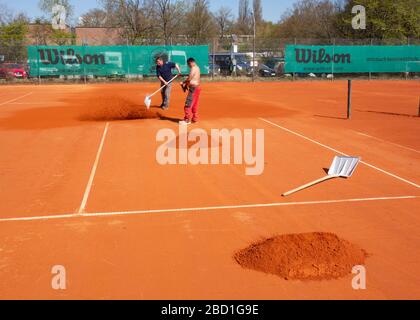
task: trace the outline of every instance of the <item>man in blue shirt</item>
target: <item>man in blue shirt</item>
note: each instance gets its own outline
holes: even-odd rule
[[[165,63],[161,57],[157,57],[156,62],[157,67],[156,70],[157,76],[161,82],[161,87],[167,86],[161,90],[162,100],[161,109],[165,110],[169,108],[170,97],[172,85],[172,83],[169,83],[174,77],[172,73],[172,69],[176,68],[179,75],[181,72],[179,65],[169,61]]]

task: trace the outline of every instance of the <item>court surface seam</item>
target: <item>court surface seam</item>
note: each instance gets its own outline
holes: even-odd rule
[[[99,147],[96,156],[94,163],[92,167],[88,182],[86,187],[82,201],[79,209],[78,212],[80,214],[84,212],[86,208],[87,203],[96,173],[98,164],[99,164],[99,161],[103,148],[107,134],[109,126],[109,122],[107,122],[104,129]]]
[[[295,206],[314,205],[348,203],[369,202],[380,201],[401,200],[418,199],[420,196],[396,196],[394,197],[357,198],[350,199],[332,200],[309,201],[295,202],[279,202],[260,204],[234,205],[215,206],[188,208],[159,209],[151,210],[124,211],[89,213],[79,213],[41,216],[26,217],[10,218],[4,218],[0,219],[0,222],[13,222],[42,220],[65,219],[85,217],[97,217],[116,216],[167,213],[177,213],[199,211],[229,210],[236,209],[244,209],[278,207]]]
[[[272,125],[285,131],[295,135],[325,148],[344,156],[349,156],[349,155],[345,153],[326,145],[308,137],[304,135],[291,130],[275,123],[263,118],[259,118],[260,120]],[[359,162],[371,168],[383,173],[403,182],[404,182],[417,188],[420,188],[420,185],[391,173],[373,165],[366,162],[362,160],[362,161]]]

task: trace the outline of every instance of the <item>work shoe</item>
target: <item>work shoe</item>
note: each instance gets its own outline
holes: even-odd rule
[[[190,125],[191,123],[191,121],[189,120],[183,120],[179,122],[179,125]]]

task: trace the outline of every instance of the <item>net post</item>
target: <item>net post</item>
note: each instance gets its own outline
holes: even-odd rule
[[[352,88],[352,80],[349,79],[348,82],[348,89],[347,106],[347,119],[351,119],[351,106]]]

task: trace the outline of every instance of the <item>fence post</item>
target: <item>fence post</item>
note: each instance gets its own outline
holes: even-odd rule
[[[297,44],[297,40],[298,39],[294,38],[294,43],[295,47]],[[295,81],[295,72],[293,72],[293,81]]]
[[[40,67],[39,48],[39,44],[37,39],[36,53],[37,55],[37,65],[38,81],[38,85],[41,85]]]
[[[370,82],[372,77],[372,73],[370,70],[369,72],[369,80]],[[370,46],[374,45],[373,44],[373,40],[371,37],[370,42]]]
[[[347,107],[347,119],[351,119],[351,106],[352,88],[352,80],[349,79],[348,82],[348,90]]]
[[[215,66],[215,50],[216,42],[216,38],[213,38],[212,55],[212,80],[214,80]]]
[[[126,43],[126,51],[128,59],[127,64],[127,83],[129,83],[130,79],[130,69],[131,57],[129,49],[129,43],[127,38]]]

